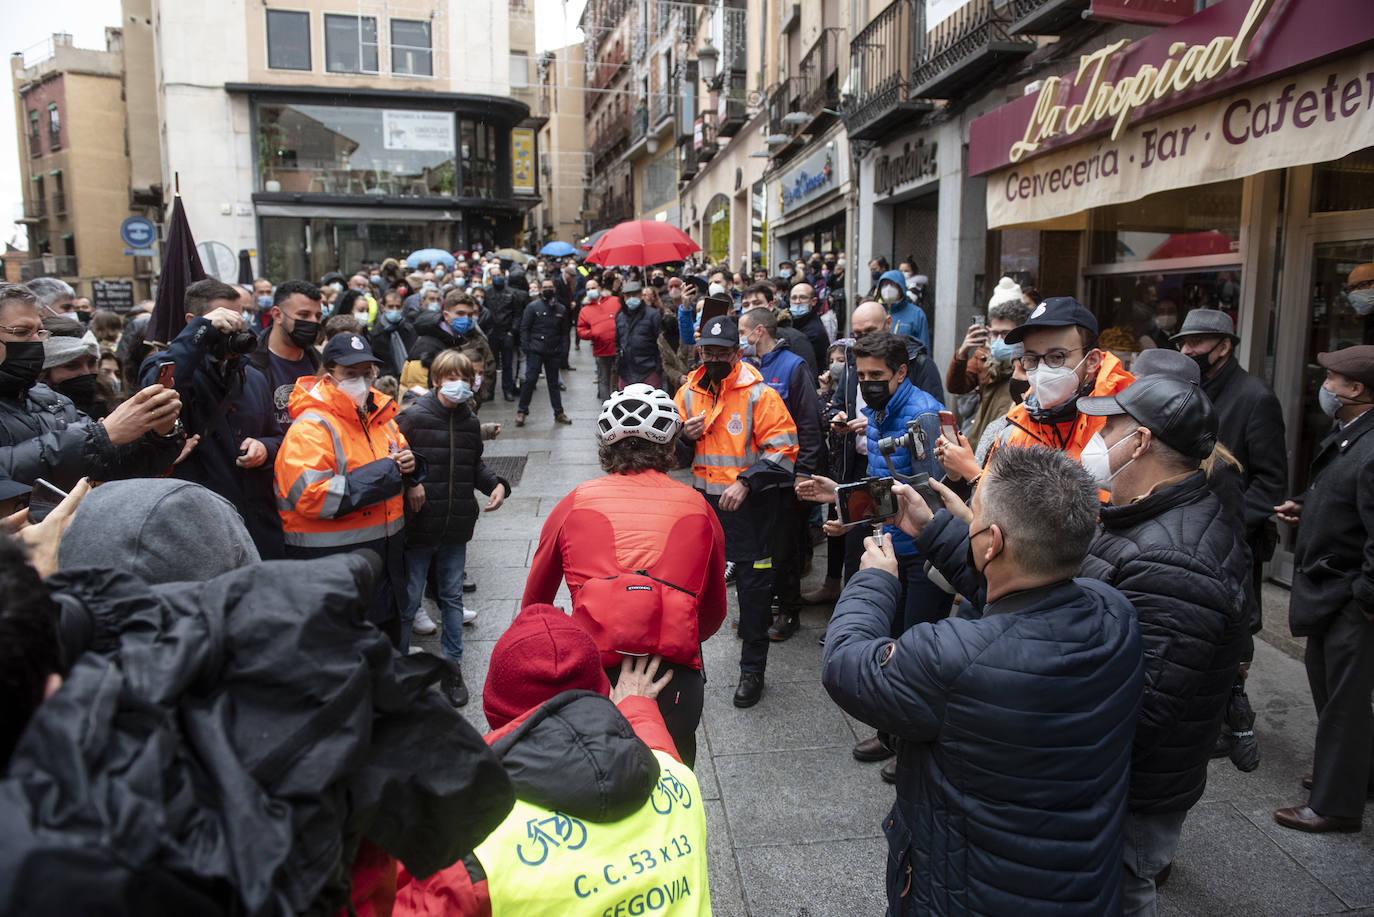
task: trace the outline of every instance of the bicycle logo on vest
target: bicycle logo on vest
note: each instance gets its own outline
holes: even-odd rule
[[[685,809],[690,809],[693,804],[692,794],[689,788],[670,772],[664,768],[651,796],[651,803],[655,811],[662,815],[666,815],[671,812],[675,803],[679,804]]]
[[[528,866],[538,866],[546,860],[550,852],[550,846],[570,850],[579,850],[587,842],[587,830],[584,824],[579,820],[554,811],[551,815],[543,818],[531,818],[526,824],[526,830],[531,843],[531,855],[526,855],[524,843],[517,845],[517,856]]]

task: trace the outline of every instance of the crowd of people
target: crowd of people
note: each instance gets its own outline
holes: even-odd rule
[[[0,288],[0,642],[7,682],[0,789],[0,899],[12,913],[710,913],[705,815],[693,770],[705,697],[701,644],[726,627],[733,584],[740,658],[733,705],[751,709],[764,698],[769,645],[797,637],[804,605],[833,605],[818,676],[839,708],[873,729],[852,751],[895,786],[884,880],[891,914],[1151,914],[1213,757],[1253,771],[1261,754],[1246,682],[1261,621],[1261,575],[1284,525],[1296,525],[1291,628],[1302,637],[1318,725],[1307,803],[1275,811],[1277,824],[1304,832],[1358,831],[1374,775],[1374,436],[1374,344],[1321,353],[1320,407],[1334,420],[1302,494],[1289,494],[1284,417],[1274,393],[1240,366],[1230,316],[1198,308],[1127,363],[1104,345],[1092,310],[1001,277],[944,371],[932,358],[927,284],[910,263],[870,262],[870,284],[848,308],[845,253],[813,253],[749,275],[698,261],[607,269],[572,258],[517,262],[473,251],[440,263],[388,260],[348,276],[193,282],[175,305],[170,340],[152,340],[151,301],[123,315],[97,310],[56,278]],[[480,412],[500,396],[526,426],[542,378],[555,426],[573,424],[561,401],[581,343],[590,347],[601,410],[591,431],[604,475],[576,486],[546,516],[516,618],[494,647],[480,702],[491,732],[480,737],[457,711],[471,701],[463,667],[464,594],[480,587],[466,561],[480,515],[498,511],[514,489],[482,459],[501,427]],[[1350,274],[1351,302],[1374,291],[1374,264]],[[412,646],[414,634],[438,634],[438,656]]]

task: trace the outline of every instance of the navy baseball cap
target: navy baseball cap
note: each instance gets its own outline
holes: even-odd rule
[[[735,348],[739,347],[739,335],[737,323],[729,316],[718,316],[705,321],[700,329],[697,343],[701,346],[719,346]]]
[[[323,351],[322,360],[324,364],[336,364],[344,366],[351,366],[366,362],[378,363],[378,359],[372,352],[366,340],[358,334],[342,333],[335,336],[328,341]]]
[[[1096,335],[1099,330],[1097,320],[1088,309],[1072,297],[1051,297],[1040,303],[1032,312],[1026,322],[1009,331],[1004,339],[1007,344],[1021,343],[1026,332],[1035,328],[1050,327],[1080,326],[1086,328]]]

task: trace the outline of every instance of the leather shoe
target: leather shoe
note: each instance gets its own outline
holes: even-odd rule
[[[469,700],[469,691],[460,672],[455,668],[441,677],[441,691],[447,701],[455,708],[465,706]]]
[[[734,695],[733,702],[737,708],[746,708],[751,707],[758,703],[763,692],[764,682],[764,677],[762,673],[742,672],[737,689]]]
[[[767,634],[770,641],[775,642],[781,642],[785,641],[795,634],[799,628],[799,621],[797,617],[780,613],[775,622],[769,627]]]
[[[525,424],[527,415],[524,413],[517,413],[516,426],[519,427],[523,427]]]
[[[1301,780],[1301,784],[1303,788],[1309,791],[1313,790],[1313,776],[1310,772],[1302,776]],[[1374,799],[1374,787],[1368,787],[1366,797],[1368,799]]]
[[[870,738],[861,741],[854,746],[852,750],[853,757],[857,760],[863,762],[871,762],[882,761],[892,757],[895,753],[875,735]]]
[[[895,758],[884,764],[880,771],[880,775],[883,781],[889,784],[896,784],[896,776],[897,764]]]
[[[839,578],[827,577],[816,589],[802,592],[800,597],[803,603],[810,605],[829,604],[837,600],[843,587]]]
[[[556,423],[566,425],[572,425],[572,420],[564,413],[560,413],[555,416]]]
[[[1361,819],[1350,817],[1320,815],[1308,806],[1304,805],[1299,807],[1282,808],[1274,812],[1275,821],[1282,826],[1311,833],[1346,832],[1358,832],[1361,828]]]

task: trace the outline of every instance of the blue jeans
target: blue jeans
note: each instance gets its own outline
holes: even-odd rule
[[[412,545],[406,549],[406,564],[409,601],[403,618],[400,651],[403,655],[409,651],[412,624],[421,604],[431,561],[436,564],[439,608],[441,615],[441,648],[445,656],[455,663],[461,662],[463,647],[463,581],[466,553],[466,543],[456,544]]]

